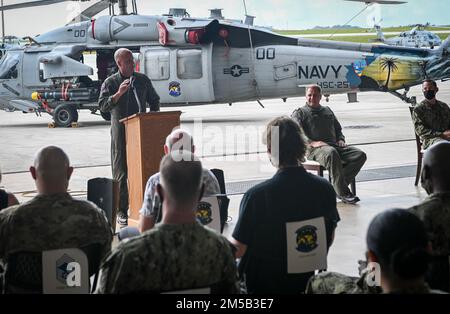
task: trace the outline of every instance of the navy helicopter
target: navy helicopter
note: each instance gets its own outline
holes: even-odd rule
[[[388,45],[397,46],[409,47],[422,48],[429,48],[433,49],[439,46],[442,42],[439,36],[434,33],[430,31],[426,30],[427,25],[418,24],[409,31],[401,32],[398,36],[390,38],[385,38],[383,34],[379,25],[375,25],[375,29],[377,30],[377,40],[384,43]]]
[[[94,113],[98,111],[97,100],[102,81],[115,70],[113,55],[117,48],[126,47],[133,51],[136,57],[136,70],[150,77],[163,105],[195,105],[217,103],[230,103],[268,99],[305,96],[305,86],[315,83],[321,86],[325,95],[344,93],[352,94],[362,91],[374,91],[389,92],[407,102],[415,102],[414,98],[406,96],[409,88],[419,84],[426,78],[445,80],[450,77],[450,38],[443,42],[439,48],[433,50],[286,37],[266,29],[254,26],[250,22],[230,21],[217,17],[203,18],[170,15],[156,16],[138,15],[136,1],[132,0],[132,12],[128,13],[127,0],[102,0],[84,12],[82,21],[61,27],[35,37],[29,38],[30,44],[9,49],[0,61],[0,107],[10,111],[19,110],[24,112],[47,113],[52,115],[57,126],[69,126],[78,119],[78,109],[88,109]],[[98,80],[91,80],[95,69],[82,61],[85,53],[95,53]],[[65,0],[51,0],[4,6],[1,10],[27,6],[60,2]],[[110,14],[92,19],[100,8],[109,10]],[[368,6],[373,3],[387,3],[391,1],[366,1]],[[115,5],[120,8],[115,15]]]

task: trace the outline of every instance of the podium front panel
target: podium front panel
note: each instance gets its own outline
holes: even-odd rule
[[[171,133],[173,129],[180,126],[180,111],[170,111],[166,112],[151,112],[143,114],[137,114],[124,121],[126,129],[128,177],[129,197],[130,210],[129,225],[136,224],[139,218],[139,210],[142,205],[144,191],[146,183],[149,177],[159,171],[159,164],[164,155],[164,146],[166,137]]]

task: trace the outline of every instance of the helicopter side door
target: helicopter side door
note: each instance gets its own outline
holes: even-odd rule
[[[214,93],[211,74],[211,46],[178,48],[159,47],[142,47],[139,59],[140,63],[140,72],[144,73],[150,78],[155,89],[160,97],[160,102],[164,104],[196,104],[214,102]]]

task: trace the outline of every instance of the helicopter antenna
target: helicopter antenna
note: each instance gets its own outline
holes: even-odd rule
[[[374,3],[366,3],[366,6],[354,16],[348,21],[343,25],[348,25],[350,23],[360,15],[368,8]],[[338,32],[338,29],[337,29],[327,38],[330,39]]]
[[[247,26],[249,37],[250,48],[251,62],[253,77],[253,84],[255,87],[257,99],[258,104],[262,107],[264,108],[259,98],[260,98],[260,92],[258,84],[256,80],[255,65],[254,49],[251,32],[250,25],[249,23]],[[248,16],[248,14],[245,0],[242,0],[244,6],[245,16]]]

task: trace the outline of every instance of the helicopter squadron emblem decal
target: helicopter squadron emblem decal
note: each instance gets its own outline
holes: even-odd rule
[[[223,71],[224,74],[230,74],[234,77],[239,77],[243,74],[245,73],[249,73],[249,69],[247,66],[246,68],[242,67],[239,65],[234,65],[230,68],[225,68]]]
[[[177,97],[181,95],[181,87],[179,82],[173,81],[169,83],[169,94],[170,96]]]

